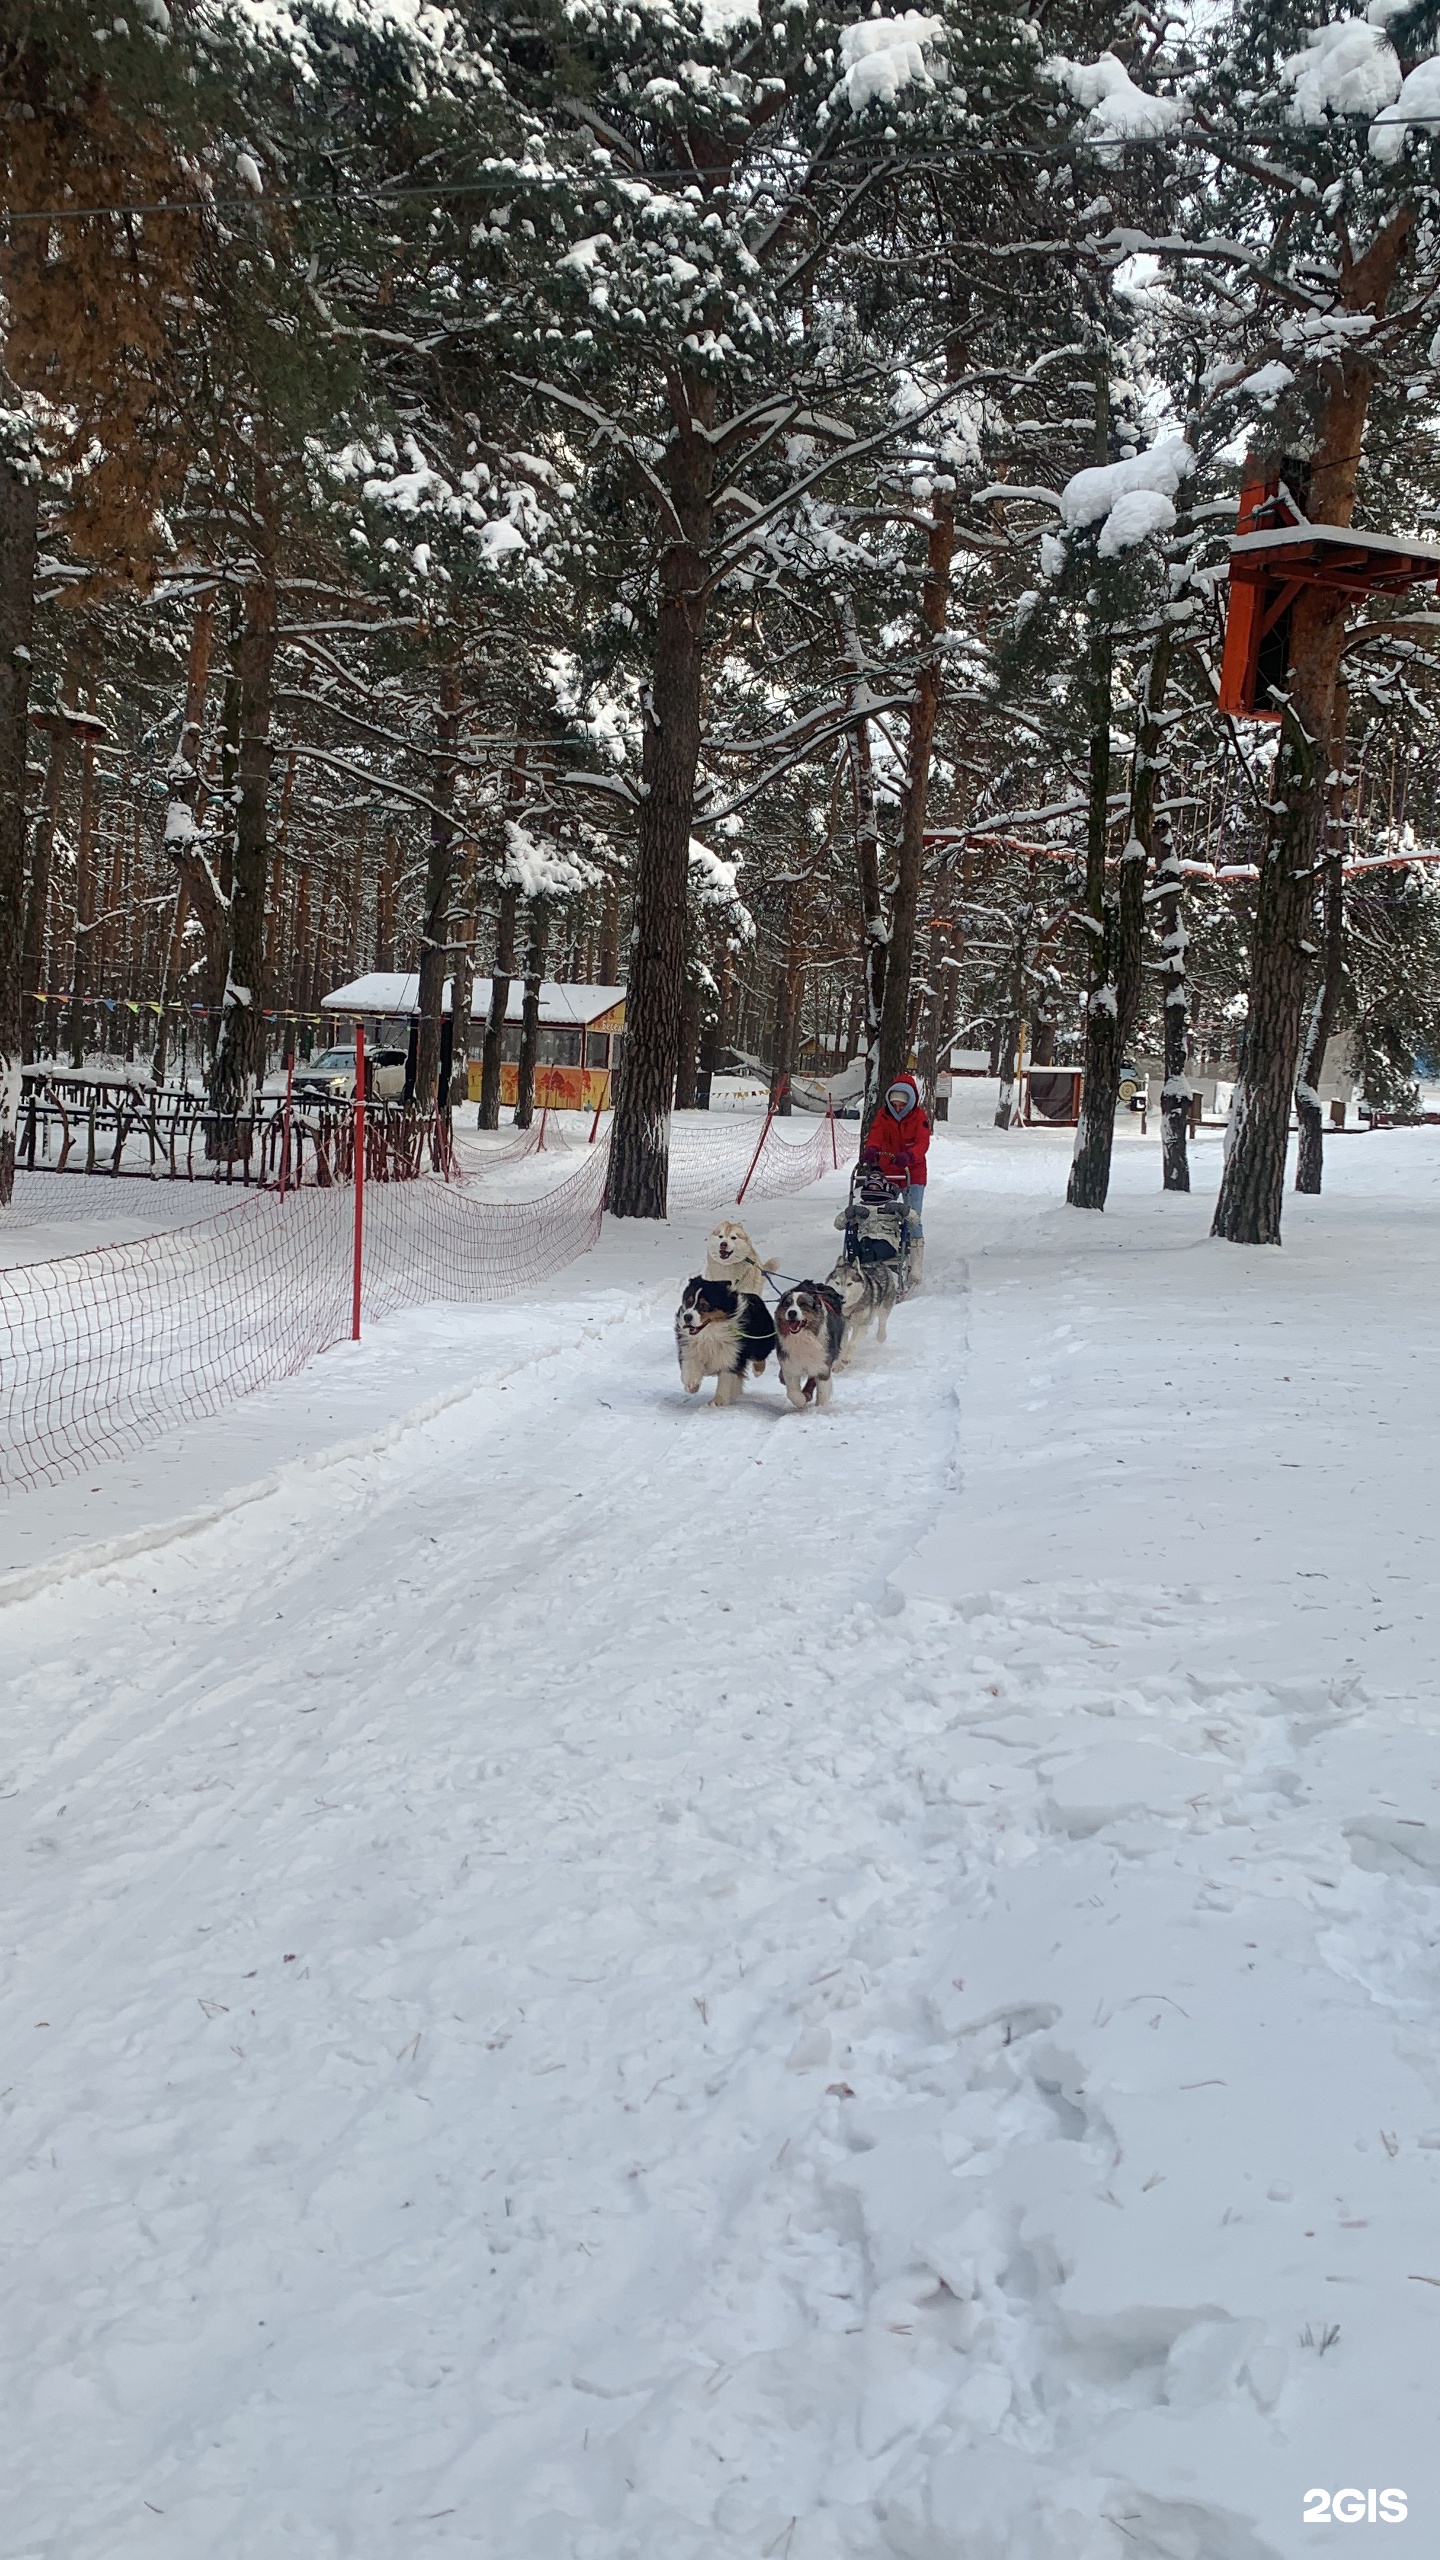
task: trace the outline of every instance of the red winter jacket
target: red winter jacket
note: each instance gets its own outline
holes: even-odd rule
[[[894,1082],[907,1085],[914,1097],[913,1107],[898,1121],[886,1103],[882,1103],[868,1130],[865,1147],[865,1159],[874,1161],[882,1172],[892,1176],[904,1176],[910,1183],[923,1187],[926,1183],[930,1122],[919,1101],[919,1090],[913,1079],[903,1075]]]

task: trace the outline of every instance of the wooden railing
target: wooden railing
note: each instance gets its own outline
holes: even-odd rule
[[[355,1110],[350,1101],[292,1102],[275,1092],[261,1097],[249,1119],[219,1120],[205,1096],[183,1089],[54,1076],[46,1068],[25,1069],[17,1137],[17,1162],[27,1170],[196,1181],[263,1188],[328,1187],[353,1180]],[[425,1171],[454,1172],[454,1155],[445,1121],[406,1105],[371,1102],[365,1112],[365,1178],[377,1182],[411,1181]]]

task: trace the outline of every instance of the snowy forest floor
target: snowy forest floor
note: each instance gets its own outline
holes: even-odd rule
[[[813,1415],[788,1414],[771,1376],[726,1415],[680,1395],[669,1320],[710,1219],[607,1230],[598,1250],[523,1303],[402,1318],[214,1422],[0,1513],[5,1668],[1,2363],[10,2422],[2,2560],[373,2560],[467,2551],[516,2560],[1271,2560],[1352,2538],[1300,2520],[1306,2489],[1402,2487],[1417,2547],[1435,2548],[1440,2500],[1440,1776],[1431,1630],[1440,1131],[1387,1132],[1330,1146],[1324,1200],[1288,1203],[1284,1251],[1246,1254],[1206,1238],[1219,1146],[1197,1147],[1195,1195],[1162,1199],[1155,1143],[1124,1145],[1103,1220],[1062,1208],[1065,1139],[940,1131],[932,1160],[926,1288]],[[749,1221],[788,1273],[829,1267],[835,1179]]]

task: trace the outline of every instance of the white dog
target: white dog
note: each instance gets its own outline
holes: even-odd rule
[[[776,1269],[775,1259],[761,1262],[751,1239],[741,1222],[725,1220],[718,1224],[707,1239],[705,1273],[707,1280],[726,1282],[741,1294],[763,1296],[763,1278]]]

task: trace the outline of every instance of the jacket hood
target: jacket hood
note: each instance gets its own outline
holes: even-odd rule
[[[919,1088],[915,1078],[906,1072],[892,1078],[886,1089],[887,1103],[890,1092],[902,1087],[908,1090],[910,1097],[909,1109],[913,1110],[919,1106],[920,1097]]]

